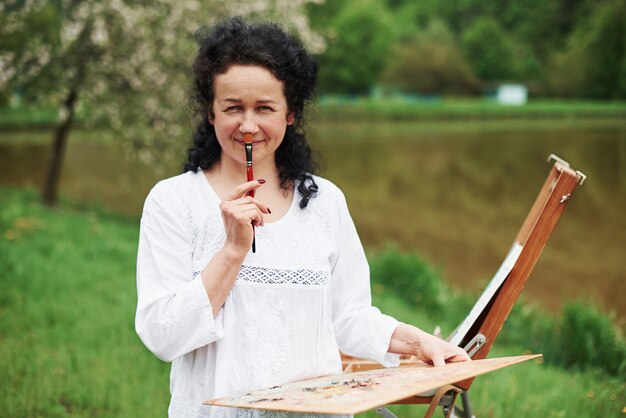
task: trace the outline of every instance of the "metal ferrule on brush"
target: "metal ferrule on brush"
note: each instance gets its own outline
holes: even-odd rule
[[[246,159],[247,161],[247,166],[252,166],[252,143],[245,142]]]

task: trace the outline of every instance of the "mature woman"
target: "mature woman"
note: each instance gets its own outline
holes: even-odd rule
[[[202,401],[238,392],[341,371],[340,352],[376,361],[386,366],[398,365],[398,354],[411,354],[436,365],[469,359],[463,351],[410,325],[402,324],[371,306],[368,263],[341,190],[327,180],[317,177],[303,130],[304,106],[314,95],[317,65],[299,42],[274,24],[250,24],[237,17],[217,24],[199,37],[200,48],[194,67],[194,92],[200,120],[183,174],[157,183],[146,200],[142,217],[138,256],[138,303],[135,328],[145,345],[160,359],[172,362],[170,417],[220,416],[265,416],[262,412],[202,406]],[[244,134],[253,135],[253,167],[258,180],[247,182]],[[250,252],[255,230],[257,252]]]

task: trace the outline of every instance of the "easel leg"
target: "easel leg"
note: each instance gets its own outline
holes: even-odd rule
[[[451,418],[476,418],[472,410],[469,398],[468,392],[461,392],[461,398],[463,406],[463,410],[455,406]]]
[[[376,412],[379,416],[380,415],[385,418],[398,418],[397,416],[390,411],[384,407],[378,407],[380,408],[376,408]]]
[[[450,418],[454,409],[454,405],[456,398],[456,396],[462,391],[456,387],[452,385],[445,385],[438,389],[433,397],[429,406],[423,418],[432,418],[433,415],[436,409],[440,404],[440,402],[445,395],[450,396],[450,402],[445,405],[441,405],[444,409],[444,414],[446,418]]]

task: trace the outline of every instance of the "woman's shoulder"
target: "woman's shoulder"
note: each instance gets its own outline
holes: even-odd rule
[[[336,197],[342,197],[343,193],[339,187],[331,181],[325,178],[316,175],[312,175],[312,177],[318,187],[318,194],[325,194],[330,195]]]
[[[343,192],[336,184],[329,180],[325,178],[315,175],[311,176],[315,182],[317,186],[318,190],[314,198],[311,199],[310,202],[317,202],[321,205],[337,204],[342,205],[343,202],[345,202],[345,197]]]
[[[194,196],[193,190],[198,184],[198,179],[202,172],[195,172],[189,171],[178,175],[163,179],[157,182],[148,193],[144,207],[151,204],[155,204],[159,206],[169,206],[186,198],[186,196]]]
[[[157,182],[152,188],[149,193],[149,195],[180,195],[181,190],[197,184],[199,176],[203,175],[202,171],[195,172],[191,171],[187,171],[187,172],[163,179]]]

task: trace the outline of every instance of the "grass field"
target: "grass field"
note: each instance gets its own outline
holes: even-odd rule
[[[152,417],[165,415],[169,398],[168,383],[169,366],[158,360],[144,348],[134,331],[134,312],[136,300],[134,267],[139,221],[66,202],[59,209],[49,210],[41,207],[34,192],[4,188],[0,188],[0,377],[0,417]],[[585,371],[567,370],[539,362],[520,365],[479,378],[472,388],[472,400],[478,417],[572,417],[623,416],[626,406],[626,384],[620,379],[589,369]],[[374,291],[375,303],[384,311],[405,322],[413,323],[429,330],[442,321],[423,310],[416,310],[392,292],[379,288]],[[501,345],[497,344],[491,356],[524,354],[526,347],[517,345]],[[402,417],[418,416],[426,410],[420,406],[393,406],[392,410]]]
[[[349,120],[360,121],[383,120],[423,120],[508,119],[544,119],[617,118],[626,118],[626,102],[565,101],[559,100],[532,99],[526,104],[522,106],[503,106],[493,100],[477,98],[473,99],[451,98],[424,99],[388,98],[368,98],[322,97],[314,107],[315,115],[323,120],[337,120],[342,121]]]
[[[622,119],[626,117],[626,101],[599,101],[532,99],[524,106],[503,106],[492,100],[485,98],[421,98],[411,99],[403,97],[380,98],[339,96],[322,96],[312,105],[311,112],[314,120],[328,121],[417,120],[453,120],[516,119]],[[27,128],[52,128],[58,123],[58,109],[52,105],[38,107],[30,106],[0,108],[0,129],[9,130]],[[76,116],[76,124],[80,125],[89,117],[86,109],[80,108]]]

